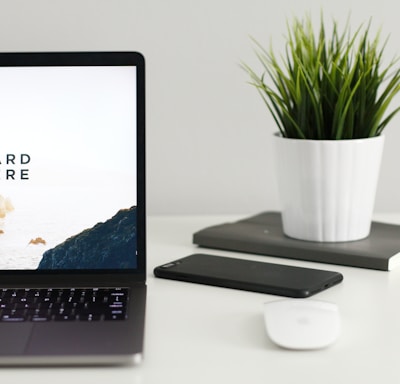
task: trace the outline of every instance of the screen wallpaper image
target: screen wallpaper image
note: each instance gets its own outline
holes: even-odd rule
[[[119,269],[136,268],[136,110],[136,72],[134,67],[123,66],[119,67],[70,67],[0,68],[0,125],[2,132],[2,139],[0,143],[0,270]]]

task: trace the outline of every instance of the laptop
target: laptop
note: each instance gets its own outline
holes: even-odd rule
[[[145,137],[144,60],[141,54],[134,52],[55,52],[51,53],[0,53],[0,125],[1,129],[0,156],[0,364],[123,364],[138,363],[142,359],[146,295],[145,274]]]

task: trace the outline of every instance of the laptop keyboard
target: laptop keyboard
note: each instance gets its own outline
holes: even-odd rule
[[[101,321],[122,320],[126,319],[127,315],[128,288],[60,288],[54,289],[42,288],[34,289],[0,289],[0,322],[18,322],[29,321],[36,322],[59,321]]]

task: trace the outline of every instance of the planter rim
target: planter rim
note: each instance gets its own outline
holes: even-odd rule
[[[384,136],[383,134],[376,136],[364,138],[350,139],[336,139],[338,140],[330,139],[309,139],[291,138],[283,137],[280,132],[276,132],[272,135],[279,139],[283,139],[289,141],[294,141],[309,142],[316,143],[321,142],[330,143],[359,142],[368,141],[372,139],[378,140],[379,139],[384,140]]]

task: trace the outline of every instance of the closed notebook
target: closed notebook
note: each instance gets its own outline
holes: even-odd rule
[[[297,240],[286,236],[283,232],[281,214],[277,212],[266,212],[234,222],[208,227],[193,234],[193,243],[203,247],[220,249],[310,261],[365,268],[389,271],[400,265],[400,225],[377,222],[372,222],[370,236],[364,239],[350,242],[326,243]]]

